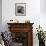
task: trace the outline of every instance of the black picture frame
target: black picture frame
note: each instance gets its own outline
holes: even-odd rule
[[[26,16],[26,3],[16,3],[15,6],[15,15],[18,16]]]

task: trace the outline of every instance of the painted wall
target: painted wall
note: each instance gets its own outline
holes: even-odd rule
[[[40,23],[40,16],[39,18],[40,14],[40,0],[19,0],[21,1],[17,0],[2,0],[2,19],[3,31],[7,31],[8,28],[7,23],[10,19],[16,19],[20,21],[18,22],[25,22],[25,20],[30,20],[31,23],[34,23],[33,28],[33,37],[34,35],[33,40],[33,45],[38,46],[38,40],[36,36],[36,26],[37,28]],[[15,3],[23,3],[21,2],[26,3],[26,16],[15,16]],[[37,40],[36,41],[36,39],[37,39]]]
[[[44,30],[45,32],[46,30],[46,20],[45,22],[46,18],[46,0],[40,0],[40,23]]]
[[[40,0],[38,1],[38,0],[35,0],[35,1],[34,0],[20,0],[20,1],[19,0],[4,0],[2,1],[2,24],[3,24],[3,26],[5,26],[4,28],[5,28],[6,31],[6,28],[5,28],[6,27],[5,25],[6,25],[7,21],[9,21],[10,19],[16,19],[19,20],[19,22],[24,22],[25,20],[30,20],[30,22],[37,23],[38,24],[40,20],[40,17],[39,16],[40,16]],[[26,16],[15,16],[15,3],[22,3],[23,2],[23,3],[26,3]],[[38,21],[37,21],[38,20]]]
[[[33,28],[33,44],[34,46],[38,46],[38,40],[36,36],[36,26],[37,28],[40,23],[41,25],[42,26],[44,30],[46,30],[45,26],[46,28],[46,21],[45,23],[46,17],[46,15],[42,14],[41,10],[42,12],[42,9],[41,8],[45,6],[42,6],[42,2],[39,0],[2,0],[2,23],[3,29],[1,30],[6,31],[8,30],[8,27],[7,22],[12,19],[16,20],[14,19],[16,19],[20,22],[25,22],[25,20],[30,20],[31,23],[34,23]],[[26,16],[15,16],[15,3],[26,3]]]
[[[0,31],[3,31],[1,30],[2,28],[2,0],[0,0]]]

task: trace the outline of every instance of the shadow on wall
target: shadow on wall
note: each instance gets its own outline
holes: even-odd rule
[[[2,0],[0,0],[0,31],[2,31],[2,28],[1,30],[2,26]]]
[[[46,14],[46,0],[40,0],[40,9],[41,13],[42,13]]]

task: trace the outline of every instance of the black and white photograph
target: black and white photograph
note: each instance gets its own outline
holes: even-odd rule
[[[26,3],[16,3],[15,6],[15,15],[18,16],[26,16]]]

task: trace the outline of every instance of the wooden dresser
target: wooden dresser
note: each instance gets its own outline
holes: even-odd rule
[[[33,29],[32,25],[34,24],[32,23],[6,23],[10,26],[8,27],[9,29],[10,32],[11,30],[12,36],[13,41],[20,43],[24,44],[21,46],[33,46],[33,30],[31,29]]]

